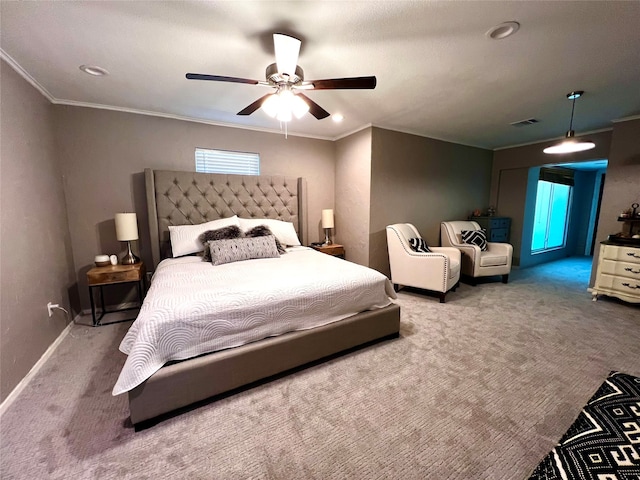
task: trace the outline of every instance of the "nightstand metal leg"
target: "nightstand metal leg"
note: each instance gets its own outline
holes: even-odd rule
[[[89,291],[90,301],[92,316],[92,322],[93,326],[97,326],[96,315],[94,298],[93,289],[90,285],[89,287]]]
[[[138,291],[138,295],[139,299],[140,307],[141,308],[143,301],[143,288],[144,278],[137,283]]]

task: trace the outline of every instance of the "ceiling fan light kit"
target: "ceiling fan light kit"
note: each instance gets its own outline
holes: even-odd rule
[[[293,115],[299,119],[309,111],[310,107],[302,98],[295,94],[289,89],[285,89],[267,97],[263,102],[261,107],[270,117],[275,118],[282,122],[286,122],[291,121]]]
[[[268,115],[284,123],[291,121],[293,117],[300,118],[308,112],[320,121],[331,114],[300,91],[313,90],[354,89],[374,89],[377,83],[376,76],[331,79],[304,81],[304,70],[297,64],[301,43],[299,39],[283,34],[273,34],[276,62],[268,66],[265,73],[266,81],[261,81],[249,79],[214,75],[191,73],[186,74],[186,79],[241,83],[275,88],[275,92],[263,96],[237,113],[237,115],[250,115],[260,108]]]
[[[569,129],[567,132],[563,141],[557,144],[548,147],[543,150],[544,153],[549,154],[560,154],[571,153],[589,150],[595,147],[595,143],[585,139],[580,140],[575,137],[575,133],[572,127],[575,105],[575,100],[581,97],[584,93],[584,91],[572,91],[565,96],[572,101],[572,108]]]

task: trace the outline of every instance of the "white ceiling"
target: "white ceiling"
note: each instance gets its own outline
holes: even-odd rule
[[[1,55],[36,84],[56,103],[99,106],[278,131],[280,125],[260,110],[246,118],[234,114],[267,92],[264,86],[185,80],[187,71],[264,80],[264,69],[274,61],[271,33],[290,33],[303,41],[299,62],[306,80],[376,75],[379,84],[375,90],[308,91],[307,95],[331,113],[341,112],[346,119],[338,125],[329,118],[319,121],[309,115],[289,123],[289,133],[334,139],[370,125],[492,149],[560,137],[568,128],[572,104],[564,96],[572,90],[585,90],[585,95],[576,102],[574,125],[577,134],[612,127],[611,121],[640,115],[640,1],[275,1],[32,1],[1,1]],[[484,34],[490,27],[511,19],[521,23],[520,31],[508,39],[490,40]],[[111,75],[93,78],[77,69],[81,63],[105,67]],[[509,123],[534,117],[540,122],[526,127],[512,127]]]

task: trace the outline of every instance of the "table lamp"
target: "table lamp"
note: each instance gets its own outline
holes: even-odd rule
[[[332,243],[330,236],[330,231],[334,226],[334,215],[332,209],[323,209],[322,212],[322,227],[325,231],[325,238],[324,245],[331,245]]]
[[[124,265],[130,265],[140,262],[140,259],[134,255],[131,249],[131,240],[138,240],[137,218],[135,213],[117,213],[115,216],[115,223],[117,240],[127,242],[127,252],[121,259],[120,263]]]

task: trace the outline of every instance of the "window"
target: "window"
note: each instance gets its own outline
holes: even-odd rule
[[[538,180],[531,251],[538,252],[564,247],[565,245],[571,199],[572,186],[543,180]]]
[[[196,172],[207,173],[233,174],[248,175],[260,175],[260,163],[259,154],[255,153],[238,152],[219,150],[196,148],[195,153]]]

